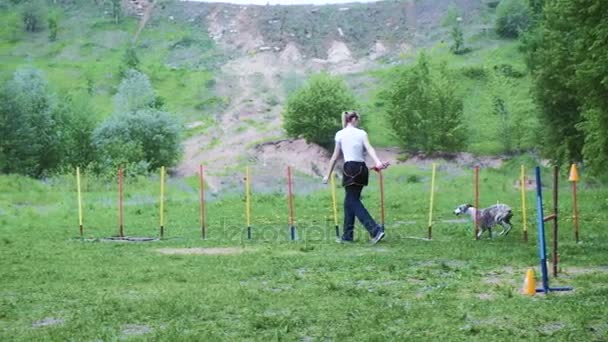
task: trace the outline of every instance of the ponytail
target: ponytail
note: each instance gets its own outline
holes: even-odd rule
[[[342,127],[345,128],[348,123],[352,121],[353,118],[355,118],[359,119],[360,117],[359,113],[358,113],[355,111],[343,111],[341,117]]]

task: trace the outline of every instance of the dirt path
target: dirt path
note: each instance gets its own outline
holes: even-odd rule
[[[147,23],[151,17],[155,7],[156,3],[155,1],[147,1],[139,0],[142,2],[137,4],[143,9],[143,11],[135,36],[134,34],[133,41],[134,43],[138,40],[139,36]],[[140,13],[137,8],[135,10],[139,13]]]

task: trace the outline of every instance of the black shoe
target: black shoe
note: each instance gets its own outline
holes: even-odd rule
[[[383,230],[379,230],[375,236],[374,236],[370,242],[372,244],[376,244],[380,241],[385,237],[385,232]]]

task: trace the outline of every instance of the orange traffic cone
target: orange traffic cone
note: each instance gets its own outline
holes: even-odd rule
[[[534,270],[533,268],[529,268],[526,273],[522,290],[523,295],[530,295],[532,296],[536,294],[536,288]]]

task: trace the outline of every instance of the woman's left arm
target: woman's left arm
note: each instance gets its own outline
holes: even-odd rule
[[[341,146],[340,142],[336,142],[335,146],[334,151],[330,160],[329,165],[329,170],[327,174],[323,179],[323,183],[327,183],[328,180],[334,168],[336,162],[340,154],[341,150]]]

